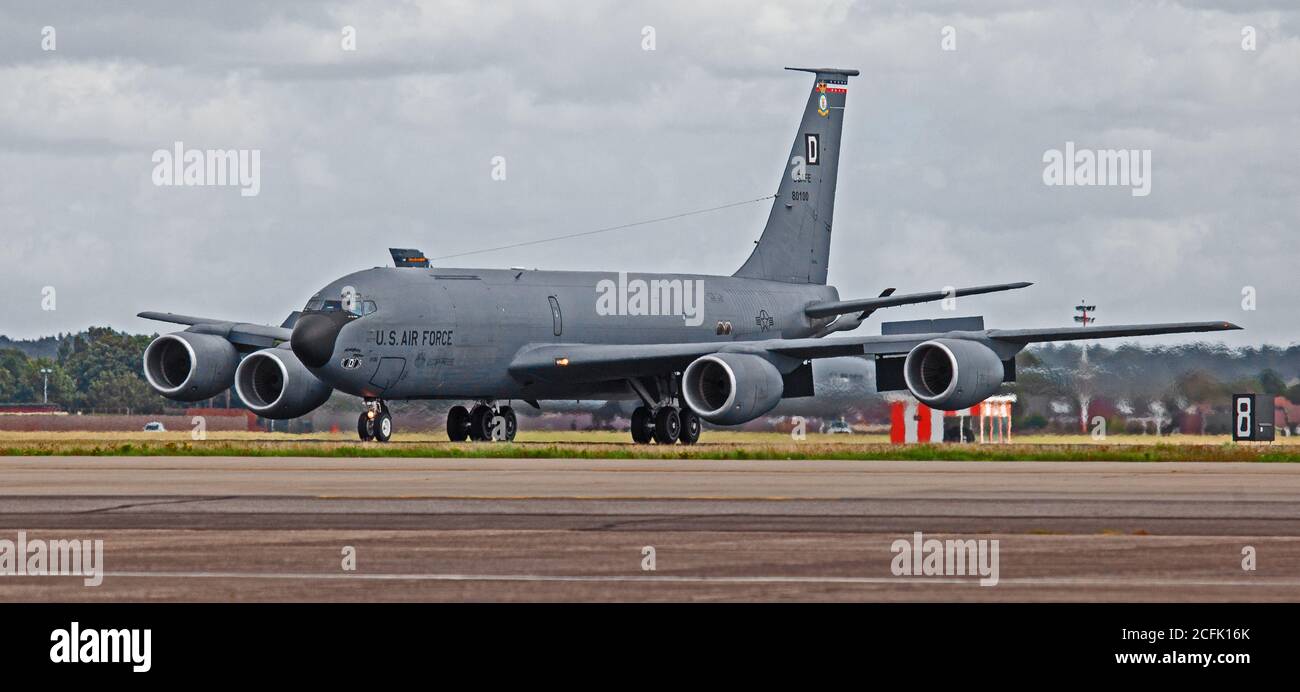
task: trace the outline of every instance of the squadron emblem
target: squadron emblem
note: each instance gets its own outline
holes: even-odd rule
[[[818,93],[818,114],[823,117],[829,116],[829,108],[827,94],[847,94],[847,83],[833,83],[829,84],[823,80],[817,84],[816,89]]]

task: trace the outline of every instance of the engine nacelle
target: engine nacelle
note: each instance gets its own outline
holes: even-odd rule
[[[781,374],[774,365],[762,357],[752,354],[723,352],[702,356],[690,364],[683,373],[682,394],[685,401],[703,420],[722,425],[737,425],[754,419],[773,409],[782,397],[784,385]]]
[[[958,339],[935,339],[916,345],[907,356],[903,367],[906,386],[916,398],[927,405],[940,410],[957,410],[970,407],[996,393],[1004,379],[1004,367],[1001,360],[993,350],[978,342]]]
[[[333,389],[313,375],[291,350],[284,348],[267,348],[248,355],[239,365],[235,375],[235,388],[242,401],[255,413],[265,418],[284,419],[299,417],[316,409],[330,397]]]
[[[149,384],[160,394],[170,399],[191,402],[209,398],[229,388],[232,384],[239,359],[236,349],[230,342],[219,336],[183,331],[159,336],[148,345],[143,354],[144,373]]]

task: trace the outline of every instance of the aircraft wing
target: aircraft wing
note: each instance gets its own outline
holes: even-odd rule
[[[986,330],[826,338],[780,339],[742,342],[721,342],[636,345],[568,344],[535,344],[520,349],[510,365],[511,374],[520,379],[532,378],[556,382],[588,382],[657,375],[681,370],[698,357],[717,352],[755,353],[784,363],[791,369],[806,360],[831,357],[900,354],[906,353],[922,342],[937,338],[954,338],[984,342],[1005,358],[1012,357],[1028,343],[1067,340],[1081,340],[1133,336],[1220,331],[1241,329],[1232,323],[1220,321],[1130,325],[1107,327],[1077,327],[1011,330],[990,329]]]
[[[1242,329],[1237,325],[1227,322],[1186,322],[1180,323],[1122,325],[1095,327],[1074,327],[1010,330],[996,329],[986,330],[990,338],[1005,342],[1024,344],[1038,342],[1105,338],[1233,330]]]
[[[860,312],[869,313],[880,308],[938,301],[948,298],[1012,290],[1031,286],[1032,282],[1018,282],[1014,283],[958,288],[948,291],[938,291],[897,295],[892,293],[894,289],[889,289],[879,297],[838,301],[817,302],[807,306],[804,311],[809,318],[816,318]]]
[[[139,318],[191,326],[190,331],[213,334],[223,337],[238,346],[261,349],[274,346],[279,342],[286,342],[290,340],[292,322],[296,319],[297,313],[290,315],[285,322],[285,326],[278,327],[169,313],[145,311],[137,314]]]

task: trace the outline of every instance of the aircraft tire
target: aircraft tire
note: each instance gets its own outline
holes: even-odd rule
[[[373,421],[373,428],[375,440],[382,443],[386,443],[390,441],[393,430],[393,420],[391,415],[386,411],[382,411]]]
[[[667,445],[676,443],[681,433],[681,419],[677,408],[670,406],[663,406],[655,413],[654,438],[657,443]]]
[[[684,445],[694,445],[700,438],[702,425],[701,420],[698,414],[688,408],[682,407],[680,414],[681,421],[680,428],[679,442]]]
[[[470,415],[467,409],[463,406],[458,405],[453,407],[448,411],[447,418],[447,431],[450,442],[464,442],[469,436],[469,421]]]
[[[512,408],[508,406],[501,406],[496,413],[505,419],[505,437],[504,441],[511,442],[515,439],[517,432],[517,417]]]
[[[634,443],[641,444],[647,444],[652,440],[651,427],[652,412],[647,406],[640,406],[633,411],[631,419],[631,433]]]
[[[470,423],[469,438],[474,441],[488,441],[492,439],[491,435],[493,412],[492,408],[486,405],[479,404],[470,409],[469,419]]]
[[[372,440],[374,437],[371,426],[371,421],[368,417],[366,412],[363,412],[359,415],[357,427],[359,439],[364,442]]]

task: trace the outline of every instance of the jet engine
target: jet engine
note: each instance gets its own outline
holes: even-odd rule
[[[239,365],[235,374],[235,389],[242,401],[255,413],[265,418],[284,419],[299,417],[312,411],[324,403],[330,396],[332,388],[311,374],[294,353],[286,348],[267,348],[248,355]]]
[[[237,351],[230,342],[220,336],[183,331],[160,336],[151,342],[145,350],[143,358],[145,375],[148,382],[158,393],[170,399],[189,402],[207,399],[231,387],[239,360]]]
[[[721,425],[734,425],[748,422],[769,411],[779,403],[784,389],[782,375],[772,363],[760,356],[751,354],[723,352],[702,356],[690,364],[683,373],[682,394],[687,404],[704,420]]]
[[[970,407],[984,400],[998,390],[1004,378],[1004,365],[994,351],[979,342],[957,339],[935,339],[918,344],[907,355],[903,368],[905,382],[908,388],[917,399],[930,406],[942,410],[957,410]]]

